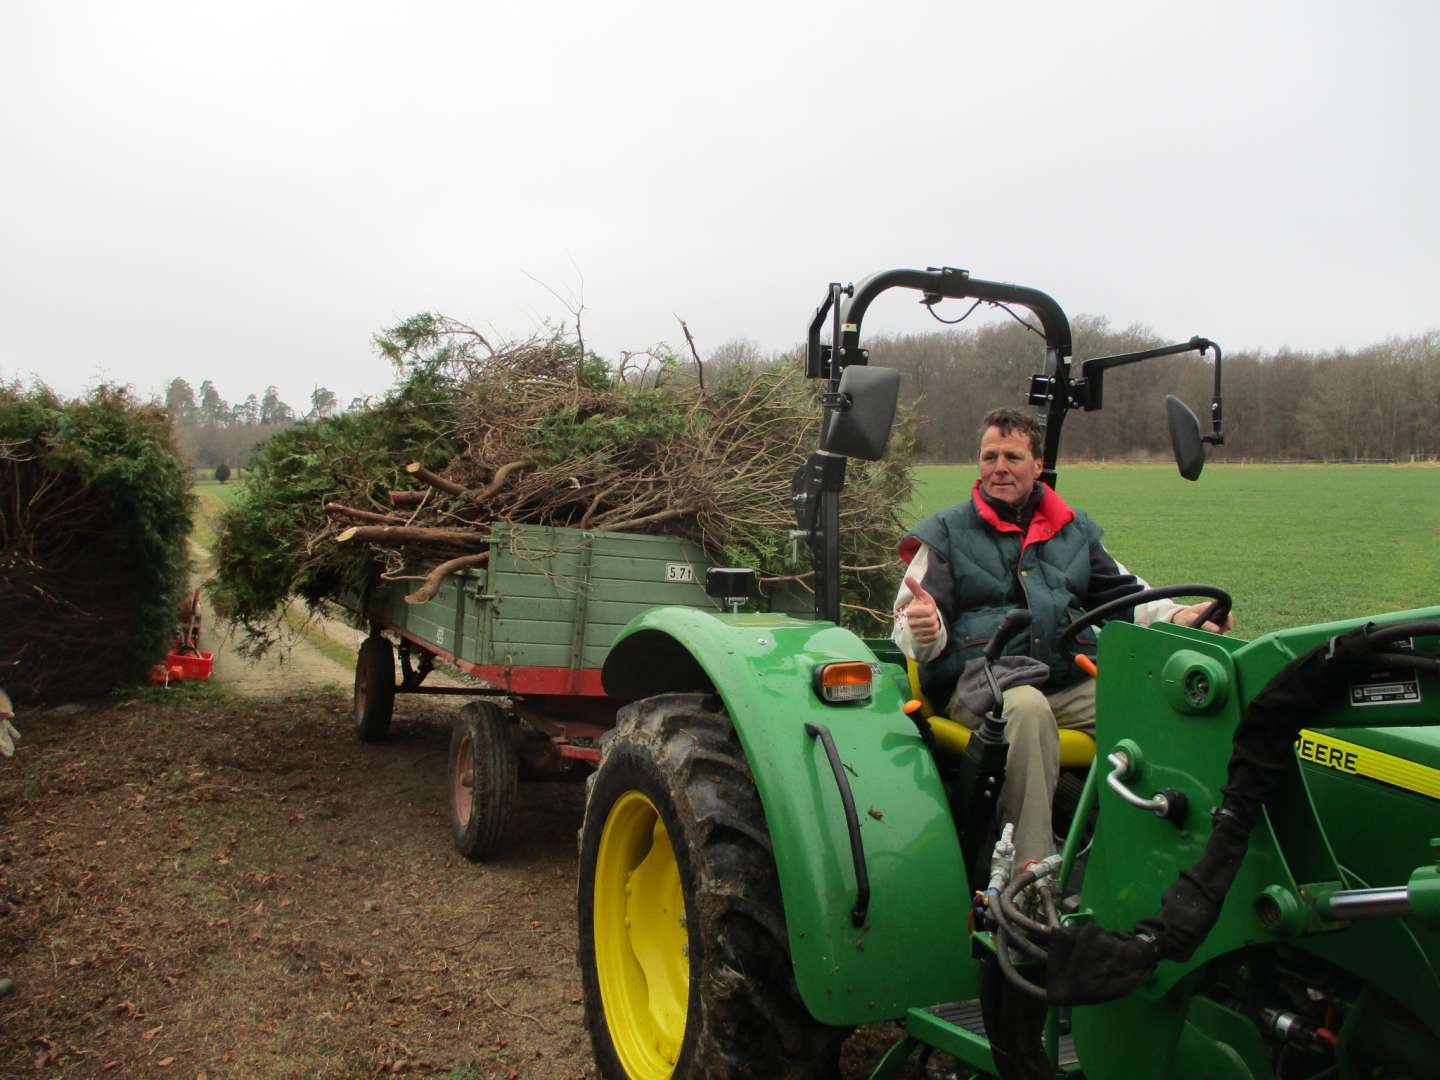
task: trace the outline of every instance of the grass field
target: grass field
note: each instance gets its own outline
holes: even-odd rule
[[[210,481],[194,482],[192,490],[199,501],[193,523],[192,535],[195,541],[208,550],[213,547],[215,539],[215,522],[220,512],[234,501],[243,489],[243,484],[232,481],[225,483]]]
[[[1172,466],[1110,465],[1063,467],[1058,487],[1065,498],[1103,524],[1111,553],[1154,585],[1204,581],[1224,588],[1235,597],[1238,635],[1252,637],[1276,629],[1440,604],[1440,469],[1424,466],[1208,466],[1197,484],[1181,480]],[[968,494],[977,470],[971,464],[917,468],[915,495],[904,516],[914,522]],[[196,482],[199,503],[194,538],[207,549],[214,545],[213,519],[242,492],[243,483]]]
[[[1194,582],[1215,584],[1231,593],[1235,601],[1238,635],[1249,638],[1275,629],[1440,604],[1440,469],[1422,466],[1209,466],[1196,484],[1183,481],[1171,466],[1072,466],[1061,470],[1058,489],[1069,503],[1083,509],[1106,528],[1106,547],[1123,563],[1155,585]],[[977,473],[974,465],[918,467],[909,517],[915,521],[967,495]]]

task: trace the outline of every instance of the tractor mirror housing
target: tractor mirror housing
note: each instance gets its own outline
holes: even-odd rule
[[[835,395],[826,395],[827,430],[823,448],[832,453],[862,460],[878,460],[883,456],[895,415],[901,374],[896,370],[865,365],[854,365],[844,369]]]
[[[1204,443],[1200,430],[1198,418],[1187,405],[1174,395],[1167,395],[1166,402],[1167,419],[1173,452],[1180,475],[1187,480],[1194,481],[1199,478],[1205,461]]]

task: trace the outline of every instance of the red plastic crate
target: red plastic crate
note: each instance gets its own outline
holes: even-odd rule
[[[171,653],[167,659],[167,664],[173,669],[178,666],[181,670],[181,677],[188,679],[208,679],[211,675],[213,668],[213,652],[203,651],[196,654],[185,654]]]
[[[213,669],[213,652],[202,651],[198,653],[182,653],[171,652],[165,662],[156,665],[151,674],[151,681],[160,684],[187,679],[204,680],[211,676]]]

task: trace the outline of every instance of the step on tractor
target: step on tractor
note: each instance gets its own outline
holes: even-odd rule
[[[604,691],[623,704],[592,776],[580,839],[579,950],[587,1022],[600,1074],[618,1079],[836,1076],[841,1042],[856,1026],[893,1022],[896,1037],[872,1075],[912,1075],[929,1054],[961,1076],[1131,1078],[1437,1077],[1440,1065],[1440,606],[1284,630],[1246,641],[1165,623],[1141,627],[1116,615],[1160,595],[1207,597],[1218,619],[1231,601],[1219,587],[1188,585],[1132,595],[1076,616],[1068,638],[1098,665],[1096,735],[1065,746],[1055,812],[1059,856],[1030,867],[1010,867],[994,799],[1004,774],[1004,717],[996,705],[974,732],[930,711],[914,689],[913,671],[889,641],[865,641],[840,624],[839,512],[847,459],[878,459],[893,421],[899,374],[869,364],[859,333],[868,306],[887,289],[913,289],[931,306],[949,298],[1029,309],[1045,339],[1046,369],[1032,380],[1030,400],[1045,415],[1044,479],[1053,486],[1066,412],[1100,408],[1108,368],[1193,350],[1213,357],[1215,385],[1207,432],[1185,404],[1167,398],[1171,437],[1182,476],[1199,477],[1206,443],[1221,443],[1220,349],[1207,339],[1072,364],[1069,320],[1046,293],[943,269],[887,271],[829,291],[809,326],[807,374],[824,381],[820,444],[794,480],[797,527],[810,542],[816,586],[814,619],[743,611],[749,571],[712,571],[710,585],[734,613],[658,607],[631,621],[603,662]],[[991,640],[986,660],[1024,649],[1022,610]]]

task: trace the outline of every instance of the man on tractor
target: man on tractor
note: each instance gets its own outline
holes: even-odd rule
[[[1033,617],[1028,634],[1012,640],[997,667],[1009,744],[1005,780],[998,807],[1001,821],[1014,822],[1015,867],[1055,853],[1050,810],[1059,775],[1059,727],[1095,732],[1095,683],[1073,656],[1057,648],[1062,633],[1078,615],[1102,603],[1149,587],[1115,560],[1100,541],[1104,531],[1082,511],[1071,509],[1041,477],[1044,431],[1029,414],[1004,407],[987,413],[980,428],[979,476],[969,499],[943,510],[917,525],[901,542],[899,551],[909,568],[896,597],[893,639],[904,653],[919,664],[921,689],[936,709],[974,730],[981,720],[964,702],[967,673],[979,679],[978,658],[1010,609],[1027,608]],[[1137,606],[1132,617],[1141,626],[1164,620],[1194,626],[1209,602],[1186,607],[1165,599]],[[1076,649],[1094,655],[1093,631],[1078,638]],[[1228,615],[1224,627],[1206,621],[1201,628],[1218,633],[1234,625]]]

